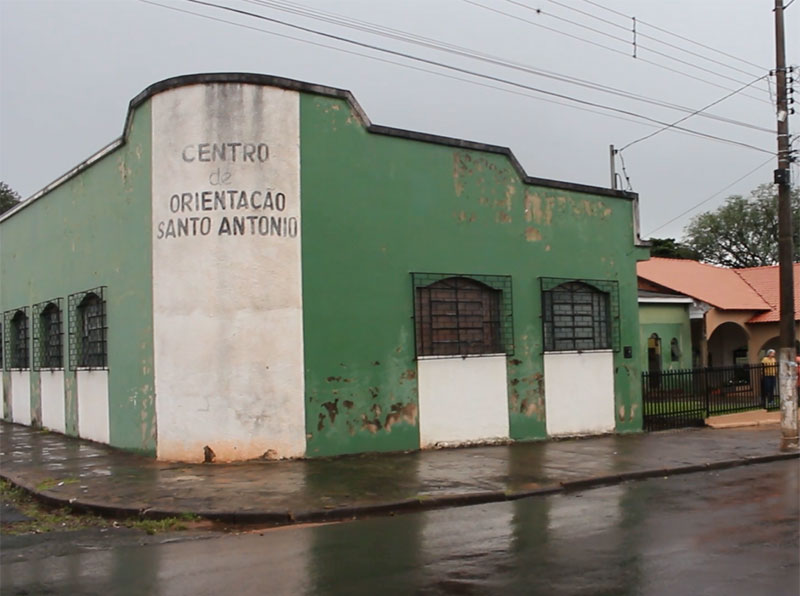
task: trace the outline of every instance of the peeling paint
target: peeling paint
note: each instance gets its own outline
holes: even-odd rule
[[[331,402],[326,402],[321,405],[327,410],[329,418],[330,418],[331,424],[335,423],[335,419],[339,412],[338,409],[338,404],[339,400],[338,398]]]
[[[512,218],[507,212],[501,211],[496,214],[496,219],[497,223],[512,223]]]
[[[384,427],[388,432],[396,424],[400,422],[405,422],[411,425],[416,425],[418,409],[415,403],[410,403],[405,405],[399,404],[392,404],[391,409],[391,413],[387,415],[384,425]]]
[[[525,231],[525,237],[526,241],[531,242],[541,241],[542,237],[541,232],[537,229],[533,227],[527,227]]]

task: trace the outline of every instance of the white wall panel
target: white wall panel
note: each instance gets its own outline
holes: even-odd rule
[[[214,84],[183,87],[158,94],[152,98],[153,148],[152,156],[154,337],[158,458],[200,462],[206,445],[212,449],[218,461],[256,458],[273,449],[279,456],[303,456],[305,449],[300,217],[299,96],[297,92],[245,84]]]
[[[455,443],[508,437],[509,430],[508,413],[506,355],[464,358],[422,359],[418,361],[420,442],[423,448],[441,442]]]
[[[10,371],[11,379],[11,397],[12,419],[14,422],[27,425],[31,424],[30,384],[30,372],[26,370],[20,371]]]
[[[573,352],[545,353],[544,358],[544,376],[547,432],[549,436],[566,435],[596,434],[613,431],[615,427],[614,410],[614,376],[613,353],[609,351],[601,352]]]
[[[63,370],[40,370],[40,377],[42,424],[46,428],[63,433],[66,433],[65,420],[65,396],[64,375]]]
[[[108,370],[78,370],[76,376],[76,390],[78,406],[78,432],[80,437],[103,443],[110,443],[109,411]]]

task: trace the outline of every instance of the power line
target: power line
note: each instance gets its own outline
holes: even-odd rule
[[[658,125],[608,113],[595,109],[575,105],[495,85],[444,73],[395,61],[364,53],[289,35],[283,34],[257,27],[163,4],[150,0],[139,0],[140,2],[177,12],[266,34],[303,43],[373,60],[380,62],[461,82],[528,98],[606,117],[645,126],[656,128]],[[693,133],[678,129],[675,132],[692,136],[697,136]]]
[[[751,71],[746,71],[730,65],[718,60],[713,59],[696,52],[687,49],[679,45],[664,41],[653,36],[637,31],[637,37],[645,38],[674,49],[735,71],[750,77],[757,76]],[[625,26],[610,20],[601,17],[555,0],[547,0],[550,2],[568,10],[584,15],[617,28],[630,32],[631,30]],[[627,17],[630,21],[634,19],[633,17]],[[516,3],[510,0],[505,1]],[[759,69],[763,71],[767,69]]]
[[[177,12],[194,16],[215,22],[223,23],[241,28],[303,43],[373,60],[380,62],[469,84],[499,91],[557,105],[635,124],[654,128],[658,125],[608,113],[599,110],[573,105],[568,103],[541,97],[531,94],[481,82],[399,62],[327,44],[315,42],[307,39],[279,33],[253,26],[163,4],[150,0],[139,0],[140,2]],[[679,133],[694,136],[694,134],[678,130]]]
[[[619,149],[620,154],[624,150],[639,142],[643,141],[674,127],[676,125],[718,104],[752,85],[766,77],[766,75],[758,78],[745,85],[739,89],[730,93],[700,109],[656,131],[630,142]]]
[[[611,34],[601,30],[549,12],[540,9],[536,9],[515,0],[505,0],[505,2],[536,12],[538,14],[552,18],[612,39],[623,43],[627,45],[631,43],[630,40]],[[742,80],[722,74],[710,69],[698,65],[643,45],[638,43],[635,47],[646,49],[652,53],[666,58],[672,60],[681,64],[724,79],[740,84],[745,84]]]
[[[637,18],[637,23],[643,24],[663,33],[670,35],[687,42],[743,63],[754,67],[763,72],[769,69],[736,56],[717,49],[689,38],[652,24]],[[616,10],[607,7],[593,0],[582,0],[585,2],[594,6],[630,20],[632,17]]]
[[[462,2],[547,30],[551,32],[577,40],[630,58],[628,53],[612,47],[592,41],[583,37],[565,32],[499,9],[484,5],[474,0],[462,0]],[[731,88],[688,73],[642,57],[636,57],[637,60],[680,75],[731,92]],[[743,81],[722,75],[679,59],[669,57],[672,59],[692,67],[741,84]],[[593,30],[589,27],[545,12],[540,9],[533,9],[526,7],[541,14],[569,22],[581,27]],[[769,100],[745,94],[744,96],[757,101],[769,104]],[[629,42],[603,32],[599,33],[627,43]],[[649,50],[656,53],[660,52]]]
[[[286,26],[298,30],[349,44],[439,67],[449,70],[486,79],[584,105],[607,110],[641,119],[658,124],[665,125],[669,123],[631,111],[589,101],[527,85],[497,76],[480,73],[464,68],[386,48],[313,29],[271,17],[202,0],[185,0],[186,2],[214,8]],[[701,137],[739,146],[774,155],[774,152],[742,142],[724,138],[687,128],[675,126],[676,130],[682,130]]]
[[[349,18],[333,13],[312,9],[288,2],[277,0],[244,0],[250,3],[275,9],[380,36],[483,61],[493,64],[583,87],[670,109],[698,114],[697,110],[648,97],[591,81],[532,67],[496,56],[453,44],[438,41],[433,39],[361,20]],[[752,129],[771,134],[773,130],[737,120],[711,114],[701,113],[703,117]]]
[[[774,159],[771,157],[766,161],[765,161],[752,170],[737,179],[718,191],[689,208],[646,234],[648,236],[672,223],[716,197],[751,175],[769,163]]]

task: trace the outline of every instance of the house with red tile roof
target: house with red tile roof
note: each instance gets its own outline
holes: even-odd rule
[[[684,302],[691,335],[692,366],[725,366],[758,362],[768,348],[778,348],[780,311],[778,266],[731,269],[689,260],[653,258],[637,264],[640,310],[640,320],[650,323],[647,309],[658,303],[663,307],[681,297],[691,302]],[[800,263],[794,263],[795,326],[800,337]],[[652,371],[659,363],[653,359],[652,348],[666,338],[656,337],[651,333],[644,337],[651,352],[648,368]]]

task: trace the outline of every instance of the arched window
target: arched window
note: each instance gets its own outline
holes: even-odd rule
[[[673,337],[670,343],[670,353],[672,362],[678,362],[681,357],[681,351],[678,339]]]
[[[612,348],[610,315],[609,310],[609,294],[587,284],[579,282],[566,282],[542,293],[543,303],[544,343],[545,351],[562,351],[608,349]]]
[[[489,354],[504,353],[501,319],[502,292],[468,277],[449,277],[415,289],[415,299],[416,348],[418,356],[437,356]]]
[[[95,292],[88,292],[77,307],[78,354],[78,367],[101,368],[107,366],[105,311],[105,303]]]
[[[662,359],[661,340],[657,333],[652,333],[648,339],[648,371],[651,373],[656,373],[661,371],[662,367]]]
[[[49,302],[42,310],[39,316],[39,323],[41,332],[40,341],[41,366],[44,368],[63,368],[62,333],[62,321],[61,310],[57,304],[53,302]]]
[[[23,310],[17,310],[11,321],[11,354],[9,355],[11,362],[11,368],[22,369],[27,369],[30,367],[29,354],[29,323],[27,313]]]

